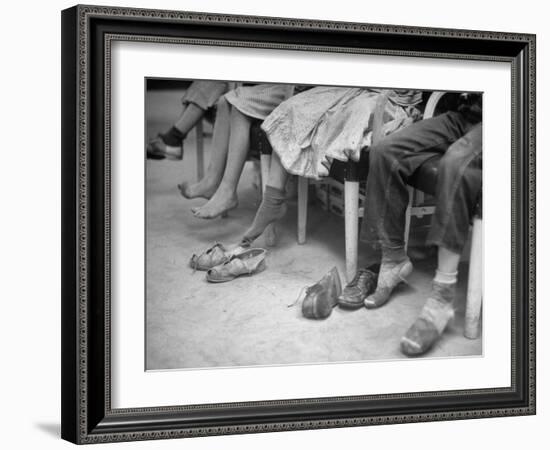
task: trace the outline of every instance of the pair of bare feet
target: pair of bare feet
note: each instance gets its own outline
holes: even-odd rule
[[[238,198],[235,190],[222,188],[216,183],[211,181],[206,177],[197,183],[191,184],[183,182],[177,185],[181,195],[188,199],[199,198],[205,198],[209,202],[199,207],[194,207],[191,209],[195,217],[206,219],[212,219],[220,216],[224,216],[230,210],[238,207]]]

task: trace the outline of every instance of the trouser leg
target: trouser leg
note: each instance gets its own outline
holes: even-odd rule
[[[434,156],[445,152],[449,146],[463,135],[469,124],[461,114],[452,112],[429,119],[423,120],[389,136],[370,148],[369,153],[370,166],[367,181],[365,203],[365,218],[362,225],[361,238],[372,246],[380,246],[390,248],[404,246],[405,213],[408,202],[407,180],[425,161]]]
[[[482,142],[482,126],[480,122],[461,138],[451,145],[441,159],[438,173],[436,209],[432,221],[432,225],[428,237],[428,244],[440,246],[457,253],[461,253],[467,239],[473,212],[481,190],[482,179],[481,166]]]

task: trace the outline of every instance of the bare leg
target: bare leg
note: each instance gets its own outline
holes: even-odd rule
[[[272,154],[269,174],[268,179],[266,184],[280,190],[285,190],[287,182],[289,175],[283,166],[278,155],[274,152]]]
[[[182,195],[187,198],[193,198],[200,197],[210,199],[214,194],[222,178],[225,169],[228,151],[230,127],[230,104],[222,97],[217,104],[217,111],[212,140],[212,149],[210,157],[210,161],[204,178],[197,183],[189,184],[185,182],[181,182],[178,186]]]
[[[460,254],[447,249],[439,245],[438,256],[438,266],[437,271],[445,273],[453,273],[457,272],[460,259]]]
[[[197,105],[193,103],[188,103],[184,108],[182,113],[173,126],[186,135],[196,124],[200,120],[201,120],[205,112],[204,110]]]
[[[196,217],[207,219],[214,218],[231,209],[235,208],[238,204],[237,192],[237,187],[246,159],[249,147],[251,119],[233,107],[231,113],[231,122],[230,129],[229,148],[227,162],[224,174],[220,184],[212,198],[203,206],[193,210]]]
[[[264,232],[268,225],[282,218],[286,213],[287,208],[285,202],[285,189],[288,178],[288,174],[282,165],[280,159],[276,153],[273,153],[267,184],[264,193],[263,198],[252,224],[245,233],[240,245],[242,247],[247,247]]]

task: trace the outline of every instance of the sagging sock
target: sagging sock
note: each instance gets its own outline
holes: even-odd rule
[[[179,147],[182,143],[186,136],[186,135],[174,126],[172,126],[168,131],[164,133],[160,133],[159,136],[166,145],[174,147]]]
[[[391,264],[397,264],[402,262],[408,259],[407,254],[403,245],[391,247],[387,246],[382,246],[382,264],[386,263]]]
[[[434,280],[435,282],[449,284],[453,284],[457,283],[458,271],[452,272],[441,272],[443,271],[436,270],[436,274]]]
[[[268,225],[280,219],[286,214],[285,191],[284,189],[280,189],[267,185],[264,192],[262,201],[252,224],[245,233],[240,245],[244,247],[250,246],[254,240],[260,236]]]
[[[439,339],[447,326],[454,316],[454,310],[453,306],[456,290],[456,283],[441,283],[434,280],[431,293],[424,306],[419,316],[403,337],[401,341],[401,349],[403,353],[409,356],[419,356],[429,350]]]
[[[380,267],[377,285],[375,292],[367,297],[364,302],[366,308],[376,308],[381,306],[388,301],[395,287],[405,279],[412,271],[413,267],[405,251],[404,246],[397,247],[382,247],[382,261]]]

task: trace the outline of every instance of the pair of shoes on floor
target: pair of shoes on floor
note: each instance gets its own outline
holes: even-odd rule
[[[173,160],[183,160],[183,143],[178,146],[173,146],[166,144],[159,134],[155,139],[153,139],[148,143],[147,148],[147,159],[160,160],[164,159]]]
[[[364,306],[364,302],[367,297],[374,292],[377,286],[379,266],[378,265],[365,268],[360,268],[353,279],[347,284],[338,299],[338,306],[345,309],[358,309]]]
[[[191,267],[195,270],[207,271],[206,276],[207,281],[214,283],[220,283],[230,281],[241,276],[250,276],[261,272],[266,269],[265,258],[267,253],[265,249],[258,248],[244,249],[240,247],[232,251],[227,251],[222,244],[217,243],[202,254],[192,256],[190,262]]]
[[[306,288],[306,294],[302,304],[302,313],[306,318],[317,319],[324,319],[330,316],[333,308],[337,305],[346,309],[356,309],[362,307],[364,299],[375,290],[377,281],[377,273],[371,268],[360,269],[352,281],[342,290],[340,277],[337,268],[333,267],[321,280],[313,285]]]
[[[407,356],[421,356],[430,350],[441,337],[444,331],[454,318],[454,311],[453,304],[455,296],[456,283],[449,284],[436,282],[434,279],[431,292],[419,316],[402,337],[400,344],[401,352]],[[389,300],[396,286],[406,280],[413,270],[412,262],[408,259],[384,269],[384,265],[380,268],[379,283],[372,278],[373,284],[369,285],[369,277],[359,272],[352,282],[347,286],[342,297],[345,297],[346,289],[349,289],[348,296],[352,301],[343,300],[345,305],[360,305],[360,298],[368,309],[381,307]],[[366,293],[368,289],[372,289],[370,293]]]
[[[344,308],[357,309],[364,305],[364,300],[377,289],[377,281],[378,275],[375,268],[360,269],[352,281],[342,291],[340,276],[335,266],[318,282],[306,288],[306,294],[302,304],[302,313],[306,318],[315,319],[324,319],[330,316],[333,308],[337,305]],[[444,331],[454,319],[454,303],[456,285],[439,283],[434,281],[430,295],[419,316],[401,339],[400,346],[402,353],[410,357],[421,356],[430,350],[441,337]],[[412,269],[409,261],[404,266],[409,274]]]

